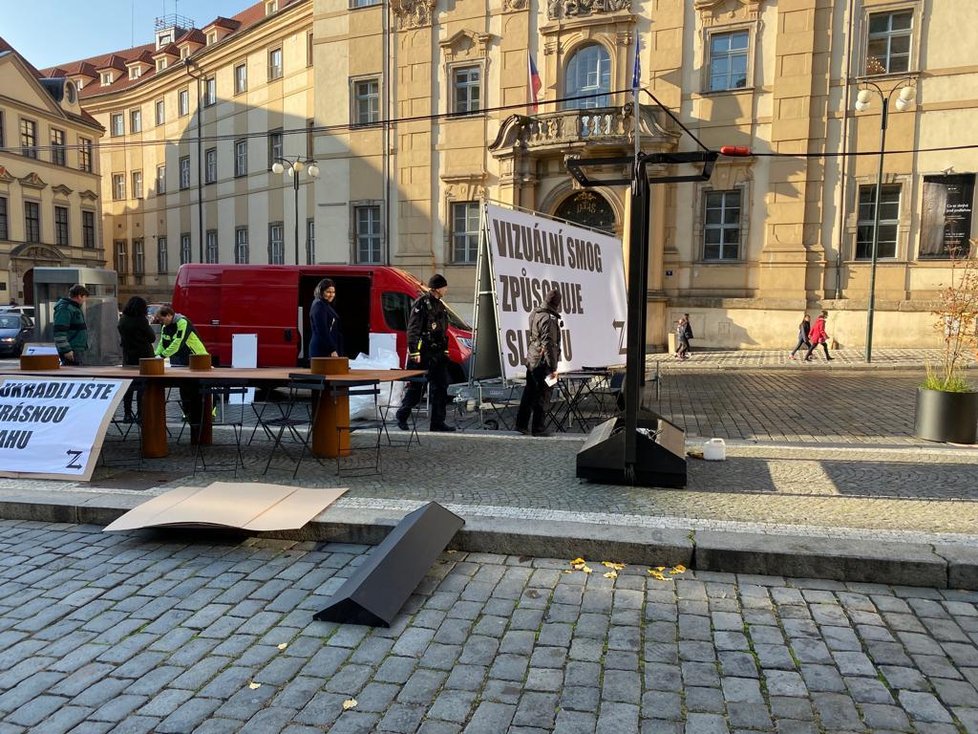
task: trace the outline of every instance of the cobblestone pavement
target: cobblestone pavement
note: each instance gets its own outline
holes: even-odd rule
[[[920,370],[821,370],[802,374],[772,370],[681,371],[675,368],[664,373],[661,412],[689,430],[687,446],[694,450],[705,437],[722,436],[728,441],[726,462],[688,461],[688,489],[672,490],[593,484],[576,479],[576,454],[583,442],[580,433],[537,440],[502,431],[477,431],[447,436],[421,433],[421,447],[383,447],[381,476],[336,477],[334,464],[306,462],[296,483],[302,486],[337,486],[350,488],[338,506],[382,508],[406,512],[429,500],[439,501],[462,515],[572,520],[643,527],[715,529],[954,543],[978,545],[978,449],[935,445],[912,438],[913,396]],[[228,472],[189,475],[194,462],[184,439],[166,459],[98,469],[91,483],[0,479],[0,490],[23,497],[35,492],[122,493],[143,497],[185,484],[201,484],[232,478]],[[260,473],[270,446],[258,440],[246,450],[247,467],[237,479],[292,483],[290,466],[275,463],[267,478]],[[137,460],[137,442],[132,440],[109,452],[113,460]],[[532,480],[527,479],[528,466],[534,466]]]
[[[302,543],[176,533],[106,534],[94,527],[0,520],[0,732],[218,732],[299,733],[396,732],[448,733],[635,732],[654,734],[909,732],[928,734],[978,732],[978,593],[662,569],[663,581],[652,577],[645,567],[625,567],[614,574],[597,559],[588,559],[592,573],[571,570],[567,560],[453,553],[442,554],[389,630],[312,621],[312,617],[370,549],[350,545]]]

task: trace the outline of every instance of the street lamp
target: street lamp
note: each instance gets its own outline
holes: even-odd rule
[[[318,178],[320,172],[316,160],[296,155],[294,159],[284,158],[276,158],[271,169],[273,173],[280,175],[286,172],[292,179],[294,195],[294,234],[295,264],[299,265],[299,181],[300,175],[304,170],[309,177],[313,179]]]
[[[880,122],[880,145],[876,187],[875,192],[873,234],[871,249],[871,263],[867,317],[867,327],[865,361],[870,364],[872,357],[872,346],[875,300],[875,285],[879,243],[880,206],[889,104],[895,93],[899,92],[895,104],[897,111],[904,111],[909,108],[915,96],[915,88],[908,83],[912,80],[908,78],[898,83],[887,94],[878,85],[870,81],[862,80],[863,87],[856,96],[855,109],[861,112],[870,108],[874,91],[880,97],[882,108]]]
[[[188,57],[184,61],[185,68],[189,76],[195,79],[196,83],[197,113],[196,139],[197,145],[197,195],[199,251],[199,261],[204,264],[204,235],[202,189],[202,130],[201,77],[200,73],[195,74],[190,68],[199,68],[194,60]]]

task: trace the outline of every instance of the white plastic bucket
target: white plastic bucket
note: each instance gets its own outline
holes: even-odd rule
[[[721,461],[725,460],[725,441],[721,438],[715,438],[705,441],[703,454],[705,460],[717,461]]]

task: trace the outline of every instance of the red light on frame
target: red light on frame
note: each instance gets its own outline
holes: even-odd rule
[[[752,156],[752,152],[749,146],[722,146],[720,149],[720,154],[729,157],[747,157]]]

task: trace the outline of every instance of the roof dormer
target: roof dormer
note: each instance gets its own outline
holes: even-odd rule
[[[202,30],[205,36],[206,45],[210,46],[221,41],[240,27],[241,23],[235,20],[222,17],[218,17],[212,22],[204,27]]]
[[[192,29],[179,39],[176,44],[180,53],[180,58],[185,59],[189,57],[205,46],[206,40],[204,35],[200,29]]]
[[[154,63],[149,52],[144,52],[137,57],[126,62],[127,73],[130,80],[138,79],[146,72],[154,67]]]
[[[112,85],[125,71],[125,64],[122,58],[115,54],[112,54],[95,67],[99,77],[100,86],[104,87]]]

